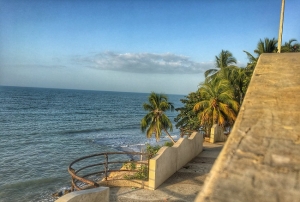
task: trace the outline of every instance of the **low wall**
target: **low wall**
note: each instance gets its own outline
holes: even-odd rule
[[[214,124],[212,128],[211,129],[210,139],[210,143],[221,142],[225,142],[227,140],[227,136],[225,134],[224,136],[224,131],[222,127],[217,124]]]
[[[199,133],[195,132],[188,138],[181,138],[171,147],[162,147],[154,158],[150,159],[149,164],[149,189],[154,190],[178,170],[184,166],[201,152],[203,148],[203,136]]]
[[[69,193],[61,197],[57,200],[54,202],[77,202],[90,201],[90,202],[94,201],[109,202],[109,188],[107,187],[98,187],[100,188],[87,189],[89,190],[76,191]]]

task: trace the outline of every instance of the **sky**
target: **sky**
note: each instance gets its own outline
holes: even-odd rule
[[[278,37],[278,33],[281,4],[281,0],[141,0],[42,0],[0,0],[0,85],[7,86],[18,86],[75,89],[149,93],[153,91],[159,93],[186,95],[191,92],[196,91],[200,83],[204,81],[204,71],[215,67],[215,57],[223,50],[229,50],[237,60],[240,67],[245,67],[248,61],[243,49],[252,53],[260,39]],[[283,43],[293,38],[300,40],[300,0],[286,0],[283,35]]]

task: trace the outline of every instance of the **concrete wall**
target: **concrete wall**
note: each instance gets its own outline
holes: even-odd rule
[[[225,134],[224,136],[224,131],[222,127],[217,124],[214,124],[212,128],[211,129],[210,139],[210,143],[221,142],[225,142],[227,140],[227,136]]]
[[[203,147],[203,136],[199,133],[194,132],[189,138],[181,138],[171,147],[162,147],[154,158],[150,159],[149,164],[149,189],[154,190],[179,169],[186,164],[195,157],[202,151]]]
[[[61,197],[57,200],[54,202],[89,202],[98,201],[105,202],[109,202],[109,188],[107,187],[99,187],[101,188],[96,188],[85,190],[79,191],[75,191],[67,194]]]
[[[246,201],[291,202],[300,202],[300,106],[300,53],[276,53],[274,54],[262,54],[259,59],[237,119],[229,137],[206,180],[203,188],[196,200],[200,202]]]

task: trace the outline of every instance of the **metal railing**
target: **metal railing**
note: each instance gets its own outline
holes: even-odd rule
[[[99,175],[107,181],[110,172],[138,172],[134,169],[124,169],[120,170],[121,165],[128,163],[133,163],[143,165],[149,165],[148,158],[148,153],[136,152],[107,152],[103,153],[95,154],[79,158],[74,161],[69,165],[68,170],[69,174],[70,174],[72,179],[71,184],[71,191],[78,190],[83,190],[89,188],[96,187],[100,186],[96,179],[90,178]],[[122,161],[119,160],[115,161],[109,161],[109,156],[114,156],[115,158],[117,154],[118,156],[122,155],[126,155],[127,157],[131,156],[136,156],[141,157],[140,161],[135,160],[131,157],[131,159]],[[87,159],[91,160],[94,157],[104,157],[104,162],[97,163],[88,165],[85,165],[89,162],[82,162]],[[93,168],[97,172],[86,173],[82,174],[85,170]],[[84,167],[79,167],[75,170],[76,165],[74,164],[79,164],[80,162],[84,164]],[[147,161],[142,161],[142,156],[146,156]],[[117,165],[114,167],[109,169],[109,165]],[[99,169],[99,166],[104,166],[104,170]],[[92,160],[93,162],[97,160]],[[119,167],[117,166],[119,163]],[[81,173],[81,175],[78,174]]]

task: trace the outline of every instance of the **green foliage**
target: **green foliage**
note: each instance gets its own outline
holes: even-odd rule
[[[146,144],[146,151],[148,154],[148,158],[150,159],[158,152],[161,147],[160,145],[152,146],[150,144]]]
[[[278,42],[274,37],[273,39],[265,38],[264,41],[260,39],[260,40],[257,45],[257,48],[253,51],[259,56],[263,53],[276,53],[277,51],[277,42]]]
[[[203,83],[199,90],[202,99],[200,102],[196,103],[193,110],[198,114],[199,122],[200,120],[200,125],[206,129],[207,134],[210,134],[210,129],[214,123],[223,126],[223,127],[228,126],[232,126],[236,118],[239,107],[239,105],[234,96],[234,91],[228,80],[224,79],[214,79],[208,82]]]
[[[124,179],[130,180],[134,179],[143,180],[148,180],[148,166],[144,165],[142,165],[138,168],[137,172],[136,172],[132,175],[126,175],[125,174]]]
[[[172,142],[166,142],[165,141],[164,146],[171,147],[175,144]]]
[[[205,82],[200,85],[198,91],[191,93],[183,99],[180,100],[185,106],[176,109],[179,113],[174,120],[176,123],[176,128],[179,128],[181,132],[181,136],[188,135],[192,132],[204,129],[209,136],[211,126],[216,123],[224,127],[232,127],[237,115],[239,108],[243,101],[254,70],[260,55],[264,53],[273,53],[277,52],[277,39],[273,38],[272,39],[266,38],[264,40],[260,39],[254,52],[254,55],[244,50],[249,60],[245,68],[235,66],[237,61],[229,50],[222,50],[219,55],[215,57],[215,68],[207,70],[205,73]],[[281,52],[300,52],[300,45],[296,39],[291,39],[282,46]]]
[[[152,146],[150,144],[146,144],[146,152],[148,155],[148,159],[150,159],[155,156],[155,155],[159,150],[162,146],[158,145]],[[172,142],[166,142],[165,141],[164,146],[172,147],[174,143]]]
[[[285,44],[281,47],[281,51],[282,53],[287,52],[300,52],[300,44],[295,42],[298,40],[294,39],[290,39],[292,40],[289,40],[289,42],[285,42]]]
[[[124,163],[123,166],[125,169],[130,170],[135,170],[136,168],[136,163],[132,162],[130,163]]]
[[[179,113],[176,118],[174,118],[175,123],[176,121],[176,128],[179,128],[181,132],[181,138],[185,135],[190,135],[193,131],[197,131],[201,128],[200,123],[196,113],[193,110],[195,104],[201,100],[200,94],[197,92],[192,92],[187,96],[183,99],[179,100],[184,104],[184,106],[180,108],[176,108],[175,110],[179,112]]]
[[[218,69],[210,69],[205,72],[205,77],[207,82],[208,81],[214,78],[215,78],[216,74],[217,73],[221,70],[225,68],[230,67],[235,65],[237,61],[236,60],[233,56],[231,52],[227,50],[222,50],[220,54],[218,56],[214,56],[216,57],[215,64],[216,62],[216,68]]]

